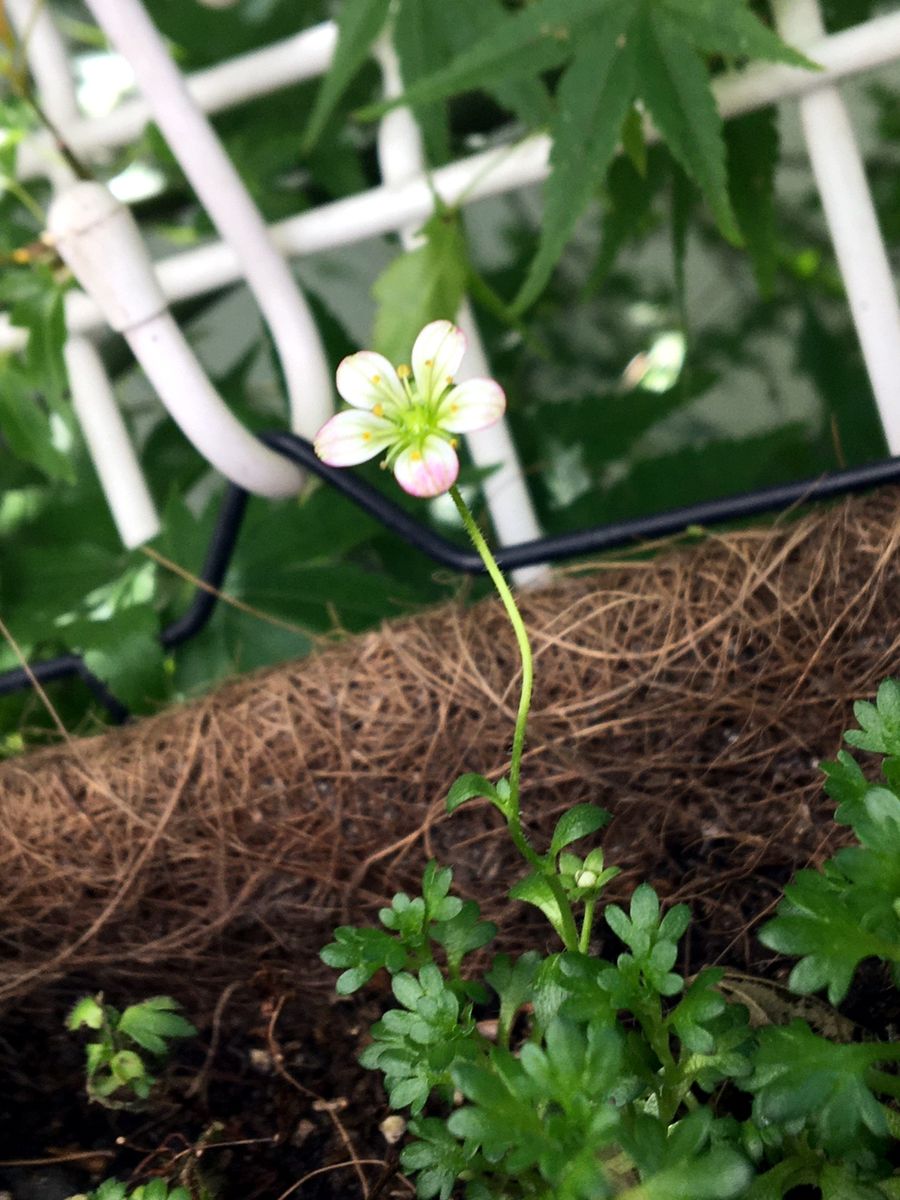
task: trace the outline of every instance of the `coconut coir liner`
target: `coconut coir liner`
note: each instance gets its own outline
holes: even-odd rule
[[[66,977],[133,996],[169,990],[198,1011],[232,981],[266,970],[285,973],[293,988],[321,993],[334,979],[315,957],[335,922],[374,920],[377,908],[397,889],[415,890],[423,865],[432,856],[455,867],[459,891],[481,898],[510,950],[545,928],[523,905],[503,905],[504,891],[523,872],[491,806],[479,801],[447,819],[443,799],[456,774],[473,769],[495,778],[505,771],[518,695],[516,646],[502,609],[492,599],[467,610],[451,605],[356,638],[298,662],[233,681],[205,698],[122,730],[10,761],[0,769],[3,823],[0,869],[1,1001],[8,1004]],[[711,945],[733,963],[752,963],[751,919],[774,900],[795,867],[821,859],[835,844],[817,761],[835,754],[854,699],[871,695],[881,679],[899,670],[898,492],[887,490],[766,529],[729,534],[643,562],[604,566],[588,575],[566,576],[520,598],[536,656],[536,689],[523,775],[525,820],[540,847],[562,808],[591,799],[615,817],[604,837],[608,860],[625,868],[607,895],[619,899],[646,878],[668,899],[690,901]]]

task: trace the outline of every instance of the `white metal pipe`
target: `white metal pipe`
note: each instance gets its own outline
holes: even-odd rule
[[[124,332],[126,340],[155,390],[180,428],[206,459],[226,477],[254,494],[274,498],[289,496],[297,492],[302,482],[301,473],[287,459],[266,447],[244,427],[224,404],[170,313],[166,309],[156,317]]]
[[[212,114],[323,74],[329,67],[337,41],[337,31],[333,22],[324,22],[258,50],[251,51],[192,74],[184,80],[193,99],[205,113]],[[68,130],[70,144],[75,152],[87,157],[102,156],[113,149],[130,144],[139,138],[153,115],[145,99],[127,99],[106,116],[74,122]],[[18,172],[21,178],[44,174],[50,150],[45,136],[36,135],[25,140],[19,149]]]
[[[889,449],[892,454],[900,454],[900,309],[890,263],[879,226],[860,151],[845,104],[835,87],[825,87],[800,99],[800,114],[807,147]],[[817,0],[773,0],[778,30],[786,40],[803,44],[825,32]]]
[[[155,537],[160,531],[160,522],[115,398],[110,381],[97,349],[88,338],[76,337],[68,340],[64,351],[74,408],[121,539],[126,548],[131,549]]]
[[[272,332],[284,373],[291,405],[291,425],[296,431],[312,437],[333,411],[332,377],[314,320],[288,266],[274,244],[258,210],[210,124],[191,97],[178,70],[140,0],[87,0],[88,8],[118,50],[128,60],[156,120],[202,204],[240,262],[242,272]]]
[[[30,73],[44,111],[59,135],[68,140],[69,132],[80,120],[80,110],[66,46],[49,10],[43,0],[6,0],[6,10],[26,55]],[[56,150],[51,133],[44,128],[38,136],[47,149],[41,172],[55,188],[69,184],[75,177],[69,162]]]
[[[251,435],[229,410],[208,379],[183,334],[170,315],[132,214],[102,184],[83,180],[56,197],[48,215],[48,229],[59,252],[82,285],[89,290],[107,325],[123,334],[168,411],[203,455],[227,477],[250,491],[267,496],[290,495],[298,490],[302,479],[296,467]]]
[[[501,544],[513,544],[538,538],[541,531],[524,478],[517,452],[504,419],[489,428],[467,435],[465,440],[472,458],[478,467],[497,467],[485,480],[482,487],[494,529]],[[386,114],[380,121],[378,132],[378,158],[383,181],[389,186],[398,186],[427,172],[427,160],[421,130],[410,108],[400,107]],[[455,319],[467,338],[467,352],[458,379],[492,376],[491,370],[474,315],[465,298]],[[392,98],[402,93],[403,85],[399,60],[388,31],[377,40],[373,51],[381,70],[385,97]],[[533,566],[512,572],[514,581],[521,587],[547,577],[547,567]],[[400,242],[406,250],[415,249],[422,241],[417,226],[409,225],[399,231]]]
[[[45,112],[62,132],[80,115],[69,57],[65,43],[44,0],[5,0],[6,11],[24,48],[32,76]]]
[[[545,135],[535,135],[510,146],[493,148],[467,157],[432,172],[430,183],[423,175],[397,187],[380,186],[319,207],[273,225],[270,230],[274,242],[284,255],[299,257],[352,244],[424,221],[434,209],[433,187],[447,204],[463,204],[540,182],[548,175],[551,143]],[[230,285],[240,278],[240,267],[234,252],[223,242],[211,242],[158,261],[155,268],[162,288],[170,303],[188,299]],[[739,76],[719,80],[714,84],[723,117],[728,118],[778,101],[783,80],[780,68],[762,68],[770,83],[764,88],[756,85],[751,96],[744,94]],[[66,300],[70,328],[78,333],[102,327],[103,319],[97,308],[84,294],[70,293]],[[22,345],[22,334],[0,317],[0,351]],[[900,12],[866,26],[889,20],[893,39],[887,59],[900,58]],[[823,59],[822,48],[845,36],[840,33],[802,48],[820,63]],[[828,82],[827,72],[800,72],[808,89]]]

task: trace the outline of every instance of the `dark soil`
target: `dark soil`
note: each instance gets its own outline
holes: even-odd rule
[[[21,1011],[9,1015],[0,1029],[4,1081],[0,1098],[0,1186],[15,1200],[65,1200],[111,1175],[136,1185],[158,1174],[186,1186],[196,1200],[202,1200],[204,1182],[223,1200],[279,1200],[292,1194],[315,1200],[354,1197],[383,1200],[413,1195],[414,1189],[397,1169],[398,1146],[389,1144],[379,1127],[389,1112],[378,1077],[356,1065],[369,1025],[378,1018],[390,996],[377,978],[363,995],[317,1003],[291,993],[287,972],[262,970],[252,979],[238,979],[222,994],[215,1013],[189,1014],[201,1028],[200,1038],[178,1047],[146,1112],[112,1111],[88,1102],[83,1091],[83,1049],[79,1037],[62,1032],[67,1008],[85,989],[70,981],[55,990],[57,1018],[49,1004],[37,1014]],[[854,1038],[899,1036],[900,998],[880,964],[865,964],[842,1012],[856,1027]],[[755,950],[748,961],[733,949],[726,964],[783,983],[789,965],[770,958],[752,938],[746,944]],[[685,945],[681,970],[693,970],[721,956],[696,922]],[[774,1019],[804,1016],[815,1026],[817,1013],[801,1007]],[[748,1097],[735,1093],[734,1105],[746,1107]],[[136,997],[108,996],[123,1005]]]

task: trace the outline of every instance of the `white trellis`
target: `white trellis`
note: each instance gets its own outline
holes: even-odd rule
[[[110,326],[123,332],[173,416],[202,453],[227,476],[262,494],[284,494],[300,484],[296,472],[242,429],[210,384],[170,316],[167,304],[205,294],[242,279],[249,284],[268,322],[285,369],[294,428],[309,435],[331,402],[330,373],[309,313],[285,260],[395,232],[409,246],[413,231],[432,213],[435,192],[452,206],[537,183],[548,174],[550,142],[542,135],[468,156],[427,175],[419,133],[408,111],[386,115],[378,135],[383,184],[266,227],[204,116],[326,72],[336,46],[336,29],[327,22],[184,79],[138,0],[86,0],[95,18],[133,68],[142,93],[100,120],[79,114],[63,42],[43,0],[6,0],[14,22],[30,31],[27,47],[30,65],[45,108],[73,151],[90,163],[137,138],[150,118],[158,123],[223,238],[149,264],[126,210],[73,182],[48,133],[36,134],[20,147],[19,168],[23,179],[45,176],[59,193],[53,212],[54,229],[85,290],[67,296],[68,361],[77,413],[124,542],[134,546],[156,534],[158,523],[135,456],[90,336]],[[900,454],[900,308],[855,138],[836,86],[841,80],[900,59],[900,11],[869,20],[839,34],[825,35],[817,0],[772,0],[781,34],[822,67],[818,72],[761,64],[715,81],[716,97],[724,118],[797,96],[807,144],[890,452]],[[522,541],[540,533],[506,426],[469,444],[475,461],[500,463],[485,492],[500,542]],[[388,96],[401,87],[391,46],[382,39],[376,50]],[[20,347],[24,335],[0,314],[0,351]],[[468,327],[477,359],[481,343],[466,305],[458,318]],[[92,247],[81,253],[86,208]],[[103,240],[118,239],[112,259]],[[230,0],[202,0],[219,7]]]

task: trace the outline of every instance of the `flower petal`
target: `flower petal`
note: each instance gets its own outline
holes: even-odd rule
[[[426,402],[439,396],[453,381],[453,377],[458,369],[465,351],[466,338],[463,332],[449,321],[442,320],[429,323],[419,334],[413,346],[411,364],[420,397]]]
[[[337,368],[336,379],[337,390],[346,402],[357,408],[372,410],[378,405],[388,407],[395,404],[406,405],[406,394],[394,368],[384,356],[371,351],[361,351],[343,359]]]
[[[370,412],[351,410],[340,413],[329,419],[316,435],[314,446],[316,454],[327,464],[334,467],[350,466],[369,460],[393,442],[397,435],[396,427],[390,422]]]
[[[485,428],[493,424],[501,418],[506,408],[505,392],[493,379],[481,378],[469,380],[455,387],[442,401],[437,417],[437,423],[441,428],[453,433],[467,433]]]
[[[432,435],[425,439],[421,449],[412,446],[401,452],[394,465],[394,474],[401,487],[410,494],[422,498],[430,498],[446,492],[456,480],[460,463],[452,446],[442,438]]]

